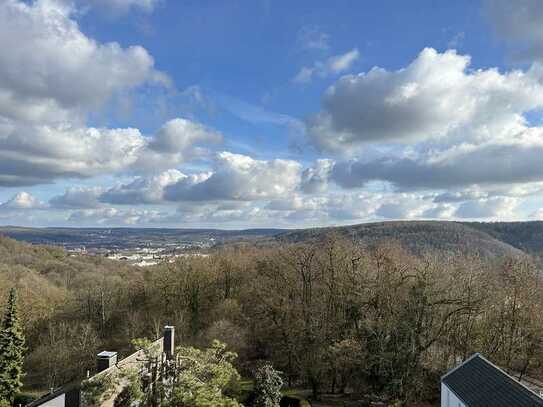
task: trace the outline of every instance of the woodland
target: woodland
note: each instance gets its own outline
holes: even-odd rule
[[[177,345],[202,349],[221,343],[237,355],[231,362],[241,378],[252,378],[263,362],[280,373],[284,389],[306,389],[314,401],[326,394],[347,395],[354,400],[370,394],[404,405],[438,402],[440,375],[477,351],[519,378],[543,378],[543,297],[540,265],[526,254],[496,257],[434,252],[412,254],[392,239],[369,246],[331,234],[318,241],[259,245],[247,243],[222,247],[207,257],[184,257],[175,262],[142,269],[98,257],[74,256],[57,247],[30,245],[0,237],[0,301],[7,301],[11,289],[15,288],[18,295],[18,313],[26,344],[22,392],[35,393],[79,379],[95,368],[95,356],[101,350],[115,350],[122,356],[133,352],[133,338],[159,338],[164,325],[175,325]]]

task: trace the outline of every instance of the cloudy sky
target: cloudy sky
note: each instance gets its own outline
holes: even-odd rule
[[[538,0],[447,0],[339,2],[312,1],[42,0],[0,0],[0,225],[55,226],[219,227],[223,228],[323,226],[395,219],[527,220],[543,218],[543,4]]]

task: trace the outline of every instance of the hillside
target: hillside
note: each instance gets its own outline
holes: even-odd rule
[[[421,341],[429,337],[449,338],[460,332],[469,332],[461,349],[445,340],[446,351],[462,353],[465,349],[479,349],[505,368],[518,369],[517,365],[507,366],[507,360],[520,361],[533,356],[527,351],[537,345],[531,338],[540,338],[541,319],[537,319],[542,299],[533,288],[539,280],[538,268],[530,262],[516,261],[504,263],[497,257],[523,252],[470,225],[452,222],[386,222],[345,227],[284,232],[277,238],[262,238],[262,231],[255,232],[254,245],[219,246],[206,257],[190,256],[145,269],[133,267],[98,256],[71,255],[61,248],[32,245],[0,236],[0,301],[4,301],[10,288],[17,288],[19,313],[26,336],[25,389],[42,391],[83,377],[96,366],[96,353],[105,350],[117,351],[121,357],[132,352],[130,341],[135,338],[156,338],[164,325],[175,325],[180,344],[204,347],[217,338],[239,355],[238,365],[247,373],[267,354],[274,366],[292,377],[299,377],[299,386],[307,386],[306,371],[315,365],[323,373],[318,384],[320,389],[328,389],[338,373],[329,366],[330,349],[349,370],[368,365],[380,373],[381,365],[375,363],[376,357],[395,369],[378,374],[383,382],[394,381],[408,374],[417,374],[417,386],[423,384],[430,399],[444,366],[412,345],[412,333],[417,331],[415,312],[422,312],[427,322],[416,340]],[[429,260],[435,267],[431,277],[425,273],[426,261],[392,247],[384,253],[386,261],[381,262],[383,254],[367,249],[361,255],[357,249],[340,241],[336,247],[316,243],[309,251],[285,250],[281,243],[318,240],[333,229],[339,234],[371,245],[383,240],[396,240],[415,253],[437,250],[441,253],[482,253],[480,260],[455,256],[444,262],[437,258]],[[523,336],[503,327],[508,321],[503,307],[514,288],[516,295],[531,299],[519,317],[534,335]],[[415,357],[429,359],[438,376],[427,376],[424,370],[414,370],[402,361],[407,348]],[[311,299],[301,301],[307,288],[307,275],[298,266],[302,253],[310,253]],[[497,273],[505,263],[508,271],[522,273],[521,285],[502,284],[503,273]],[[365,368],[345,376],[373,380]],[[539,358],[530,368],[529,376],[541,377]],[[422,292],[420,283],[430,278],[436,285]],[[317,322],[304,328],[305,311]],[[457,319],[450,319],[456,309],[470,315]],[[291,350],[297,361],[291,363],[283,356]],[[473,304],[472,293],[481,293],[475,307],[463,304]],[[513,350],[504,345],[496,349],[496,344],[519,343]],[[390,338],[386,348],[377,338]],[[353,335],[356,324],[361,324],[360,333]],[[369,334],[376,328],[380,329],[379,337]],[[307,339],[316,337],[323,338],[316,343]],[[357,386],[358,381],[351,381],[348,386]],[[418,304],[431,304],[421,310]],[[387,323],[382,325],[383,312]],[[329,307],[331,299],[337,306]]]
[[[497,239],[517,248],[536,256],[543,256],[543,221],[533,221],[529,222],[496,222],[486,223],[478,222],[464,223],[468,226],[486,233]]]
[[[64,273],[67,269],[71,272],[82,273],[88,272],[93,273],[98,269],[104,269],[113,272],[118,272],[121,270],[130,270],[130,267],[122,263],[112,261],[102,257],[82,256],[71,256],[63,249],[59,247],[42,245],[37,245],[31,244],[6,237],[0,236],[0,272],[4,268],[10,268],[15,267],[20,269],[25,268],[42,276],[46,276],[51,273]]]
[[[492,234],[483,229],[485,224],[480,224],[476,227],[472,227],[470,223],[464,223],[437,221],[392,221],[336,227],[307,229],[283,233],[276,236],[277,240],[283,242],[296,242],[320,240],[329,233],[335,233],[343,237],[356,240],[370,246],[385,241],[396,241],[415,254],[419,254],[427,252],[474,254],[489,256],[518,255],[522,253],[520,244],[514,245],[508,242],[516,242],[517,240],[507,235],[508,230],[504,230],[501,234],[491,227]],[[543,234],[543,222],[540,227]],[[540,246],[543,250],[543,238]]]
[[[271,242],[296,242],[320,240],[324,236],[333,231],[341,236],[371,245],[387,240],[395,240],[412,252],[418,254],[430,251],[445,253],[478,254],[486,256],[498,256],[516,254],[523,252],[538,256],[543,256],[543,222],[488,222],[412,221],[390,221],[346,226],[292,230],[274,229],[223,230],[215,229],[115,228],[40,228],[0,227],[0,235],[35,244],[57,245],[67,248],[79,247],[112,249],[142,247],[163,247],[172,245],[191,244],[199,245],[203,247],[227,245],[247,241],[265,245]]]
[[[89,248],[102,248],[113,249],[155,246],[160,247],[171,245],[194,244],[209,245],[248,240],[272,236],[285,231],[278,229],[259,229],[237,230],[154,228],[35,228],[7,226],[0,228],[0,236],[5,236],[10,238],[35,244],[50,245],[57,245],[66,248],[72,248],[82,246]]]
[[[52,387],[51,380],[59,380],[58,384],[66,382],[95,364],[94,356],[99,346],[109,346],[118,342],[126,342],[122,335],[113,329],[121,319],[115,320],[108,328],[117,335],[112,338],[100,338],[93,327],[85,324],[89,321],[99,320],[101,315],[107,315],[114,309],[109,299],[122,282],[136,277],[137,269],[120,262],[115,262],[99,256],[71,256],[61,247],[33,245],[0,236],[0,306],[3,306],[10,288],[17,287],[19,313],[25,332],[28,347],[25,385],[32,387],[47,388]],[[56,367],[50,365],[50,352],[53,347],[69,361]],[[57,318],[59,322],[53,329],[48,326]],[[87,342],[82,343],[82,331]],[[102,314],[101,308],[108,314]],[[49,336],[42,334],[49,331]]]

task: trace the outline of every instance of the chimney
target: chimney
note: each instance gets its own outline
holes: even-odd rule
[[[103,351],[97,355],[97,373],[98,373],[107,369],[117,364],[117,352]]]
[[[172,359],[174,352],[174,348],[175,346],[174,341],[175,327],[173,326],[165,326],[164,329],[163,341],[164,351],[168,360]]]

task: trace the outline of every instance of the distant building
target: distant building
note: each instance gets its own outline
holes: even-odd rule
[[[536,407],[543,406],[543,398],[523,384],[486,359],[477,352],[461,364],[444,375],[441,380],[441,407]]]

